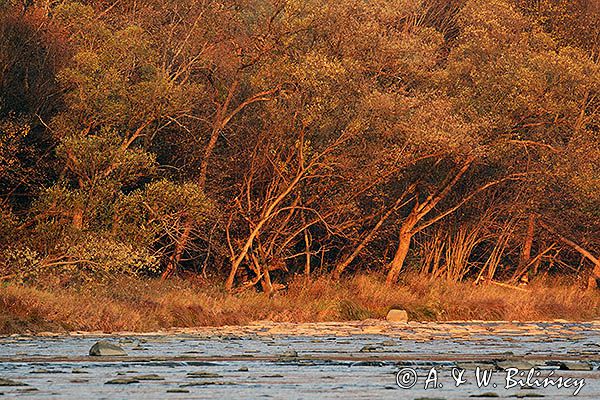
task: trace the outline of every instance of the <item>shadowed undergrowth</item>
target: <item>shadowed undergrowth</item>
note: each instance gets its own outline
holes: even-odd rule
[[[79,330],[112,332],[117,331],[150,331],[173,327],[189,327],[207,325],[235,325],[263,319],[280,322],[315,322],[383,318],[390,308],[405,308],[413,320],[546,320],[553,319],[586,320],[597,318],[600,314],[600,293],[585,291],[568,281],[548,279],[535,282],[525,291],[490,285],[474,286],[471,282],[454,283],[443,280],[432,281],[415,275],[406,277],[400,285],[390,289],[379,278],[361,275],[335,283],[325,277],[307,282],[304,278],[297,278],[290,283],[288,290],[270,298],[261,293],[251,291],[229,296],[217,283],[182,280],[161,281],[153,280],[118,279],[106,284],[88,284],[84,287],[66,288],[56,283],[33,286],[8,284],[0,288],[0,334],[14,333]]]

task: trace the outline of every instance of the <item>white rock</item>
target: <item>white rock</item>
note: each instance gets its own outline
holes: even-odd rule
[[[408,315],[406,311],[405,310],[395,309],[391,309],[388,313],[386,317],[386,320],[390,322],[397,322],[404,323],[408,322]]]

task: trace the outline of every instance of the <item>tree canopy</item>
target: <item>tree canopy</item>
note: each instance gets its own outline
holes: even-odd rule
[[[220,278],[228,290],[259,287],[266,292],[278,290],[292,274],[341,276],[354,270],[384,273],[392,286],[406,270],[455,279],[525,281],[539,274],[573,274],[591,286],[600,273],[600,63],[597,33],[600,9],[591,2],[506,0],[474,1],[245,0],[241,1],[144,0],[134,2],[0,1],[0,274],[3,279],[34,279],[46,273],[105,278],[122,273],[166,278],[178,274],[209,274]]]

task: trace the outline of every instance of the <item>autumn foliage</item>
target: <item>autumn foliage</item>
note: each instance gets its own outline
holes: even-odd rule
[[[64,285],[118,279],[123,275],[168,279],[177,276],[211,277],[230,291],[258,290],[271,294],[286,287],[294,275],[338,279],[350,274],[382,273],[391,287],[407,273],[453,281],[499,282],[516,287],[544,275],[571,275],[575,285],[594,287],[600,271],[600,71],[598,30],[600,12],[595,2],[558,0],[416,1],[181,0],[21,2],[0,0],[0,280],[33,283],[50,275],[60,277]]]

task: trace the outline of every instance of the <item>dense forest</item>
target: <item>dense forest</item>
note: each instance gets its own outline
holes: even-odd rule
[[[294,275],[343,277],[358,273],[384,274],[387,285],[396,285],[407,271],[452,281],[499,282],[516,286],[542,275],[569,275],[583,287],[595,285],[600,275],[600,2],[593,0],[237,0],[81,0],[0,0],[0,281],[33,282],[50,274],[63,277],[65,284],[125,275],[167,279],[177,276],[211,277],[231,292],[251,288],[269,293],[283,288]]]

